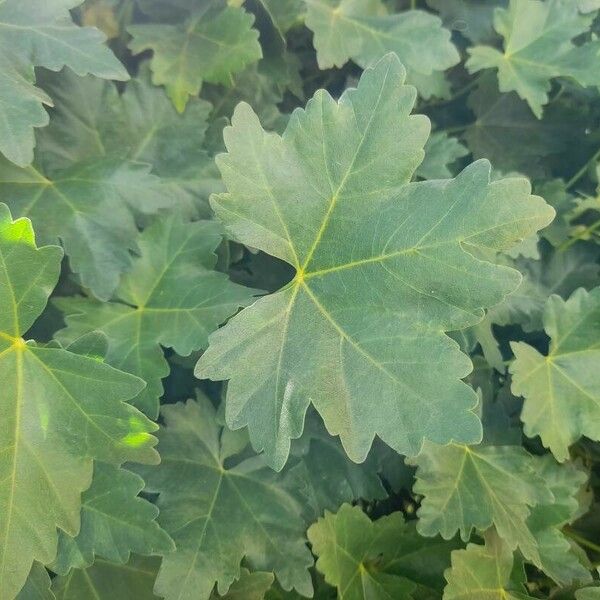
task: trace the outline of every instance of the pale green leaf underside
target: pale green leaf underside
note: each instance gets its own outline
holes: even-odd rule
[[[100,77],[124,80],[128,78],[126,70],[107,47],[103,45],[105,37],[99,30],[89,27],[78,27],[71,19],[69,9],[81,3],[81,0],[4,0],[0,5],[0,130],[0,151],[11,161],[21,166],[30,164],[33,158],[34,138],[33,129],[48,124],[48,118],[42,104],[52,104],[51,100],[44,92],[33,85],[33,67],[40,66],[57,71],[66,65],[80,76],[90,73]]]
[[[13,223],[5,205],[0,205],[0,379],[3,383],[0,392],[0,407],[3,417],[0,427],[0,588],[8,597],[16,594],[23,585],[34,559],[46,565],[54,558],[57,544],[57,526],[74,536],[79,526],[80,493],[90,485],[93,458],[117,464],[127,460],[155,463],[158,457],[152,447],[157,440],[149,433],[158,428],[134,408],[122,402],[138,393],[143,385],[142,381],[93,359],[53,347],[43,348],[20,338],[41,312],[58,277],[62,252],[55,245],[36,249],[30,222],[24,218]]]
[[[532,437],[538,435],[560,462],[569,458],[569,446],[583,436],[596,440],[600,440],[600,374],[597,367],[600,360],[600,287],[588,292],[581,287],[566,302],[554,294],[547,300],[543,318],[544,327],[551,340],[549,353],[546,357],[524,342],[511,344],[516,358],[511,367],[513,392],[525,398],[521,416],[526,434]]]
[[[536,116],[541,117],[543,105],[547,103],[552,79],[560,76],[571,77],[583,85],[600,85],[598,74],[600,63],[600,44],[596,41],[589,41],[577,47],[570,40],[589,29],[595,15],[581,15],[574,0],[511,0],[507,9],[498,8],[495,13],[494,28],[504,39],[504,52],[488,46],[477,46],[469,50],[470,57],[465,66],[472,72],[490,68],[498,69],[499,86],[502,92],[515,91],[528,103]]]
[[[209,348],[197,364],[197,376],[228,380],[226,420],[233,429],[248,425],[254,448],[266,451],[270,464],[281,469],[288,455],[290,439],[300,436],[308,403],[313,402],[331,434],[339,435],[350,458],[363,461],[376,434],[400,453],[417,455],[424,438],[446,444],[451,439],[468,443],[480,440],[480,425],[473,411],[476,394],[459,379],[469,374],[470,362],[443,332],[468,326],[482,320],[484,307],[494,306],[519,285],[519,275],[513,270],[476,259],[474,253],[490,255],[513,244],[551,221],[554,211],[532,195],[525,179],[507,179],[489,183],[490,165],[483,160],[465,169],[456,179],[408,184],[421,159],[429,125],[423,116],[409,116],[415,98],[414,89],[402,85],[405,73],[397,58],[391,54],[363,74],[357,90],[348,90],[338,102],[320,90],[304,109],[295,111],[283,136],[265,133],[250,107],[240,104],[225,135],[228,152],[217,160],[229,193],[212,198],[214,210],[237,240],[285,260],[296,268],[296,278],[285,288],[252,304],[211,337]],[[377,410],[364,400],[377,397]]]

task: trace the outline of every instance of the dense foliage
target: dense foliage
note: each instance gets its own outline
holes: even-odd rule
[[[267,600],[308,598],[358,600],[600,600],[600,0],[86,0],[0,0],[0,598],[10,600]]]

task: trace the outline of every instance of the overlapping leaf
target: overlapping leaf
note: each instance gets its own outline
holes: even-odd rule
[[[470,363],[443,331],[472,325],[483,318],[483,308],[496,304],[517,287],[520,277],[515,271],[474,257],[507,248],[551,221],[554,212],[538,198],[530,196],[527,181],[518,178],[489,182],[489,163],[473,163],[454,180],[408,183],[421,159],[429,125],[424,117],[409,115],[415,93],[403,85],[404,71],[394,55],[388,55],[373,69],[365,70],[357,90],[348,90],[338,102],[320,90],[304,110],[295,111],[282,137],[265,133],[248,105],[240,105],[225,135],[228,153],[217,160],[229,193],[214,197],[211,205],[236,239],[285,260],[296,268],[295,280],[278,292],[256,302],[211,336],[210,346],[197,365],[197,376],[228,380],[226,418],[233,429],[248,425],[254,448],[265,451],[270,463],[280,469],[286,461],[291,438],[300,436],[307,405],[312,401],[332,434],[339,435],[350,457],[358,462],[366,456],[375,434],[400,453],[417,454],[424,438],[444,444],[451,440],[473,442],[480,438],[480,425],[472,410],[477,397],[460,379],[469,373]],[[366,398],[378,398],[376,411]]]
[[[39,157],[45,169],[64,169],[83,161],[95,160],[101,157],[117,157],[121,160],[140,161],[152,165],[152,173],[160,177],[162,194],[171,199],[171,205],[181,206],[190,214],[205,217],[209,214],[207,199],[211,192],[220,190],[216,169],[205,143],[211,104],[199,99],[191,99],[184,114],[177,114],[163,89],[152,86],[145,71],[127,84],[123,93],[119,95],[114,84],[90,77],[80,78],[64,73],[44,80],[44,87],[57,101],[50,126],[39,137]]]
[[[253,17],[242,9],[235,7],[221,8],[217,2],[211,7],[210,3],[201,3],[183,24],[140,24],[130,26],[128,30],[133,37],[130,47],[135,54],[149,49],[153,50],[151,65],[154,84],[166,86],[167,92],[177,110],[183,113],[189,97],[198,94],[203,82],[227,84],[231,82],[231,76],[262,57],[257,31],[252,28]]]
[[[80,4],[82,0],[4,0],[0,5],[0,107],[0,151],[11,161],[23,167],[33,161],[34,128],[46,125],[49,119],[42,104],[52,105],[51,98],[34,85],[33,67],[44,67],[56,71],[67,66],[79,75],[92,74],[101,77],[123,80],[128,78],[127,72],[107,47],[103,46],[104,36],[99,30],[89,27],[79,27],[74,24],[68,10]]]
[[[508,9],[496,8],[494,23],[495,29],[504,38],[504,51],[488,46],[477,46],[469,50],[471,56],[466,65],[472,73],[489,68],[497,68],[500,91],[505,92],[516,91],[520,97],[526,100],[537,117],[541,117],[543,105],[547,103],[552,79],[560,76],[573,78],[582,85],[599,85],[598,68],[600,64],[600,44],[596,39],[576,46],[570,40],[589,30],[595,14],[582,15],[575,1],[569,0],[510,0]]]
[[[414,10],[390,15],[380,0],[305,0],[307,5],[306,24],[314,33],[314,43],[320,68],[341,67],[350,59],[363,67],[371,66],[389,52],[395,52],[407,69],[409,81],[421,89],[428,91],[424,96],[428,97],[439,84],[441,72],[459,62],[458,52],[450,40],[450,33],[442,27],[439,18],[427,12]]]
[[[446,571],[445,576],[448,582],[442,600],[533,600],[526,592],[521,582],[512,577],[513,561],[512,553],[495,534],[489,534],[484,545],[469,544],[465,550],[457,550],[452,553],[452,567]]]
[[[54,559],[57,545],[57,526],[73,536],[79,529],[80,495],[90,484],[93,458],[115,464],[129,460],[155,464],[159,457],[152,447],[156,440],[150,433],[157,428],[138,411],[123,402],[138,394],[144,384],[140,379],[121,372],[91,357],[78,355],[60,348],[39,346],[32,342],[25,342],[22,337],[42,311],[58,277],[62,252],[55,246],[36,248],[30,222],[24,218],[13,222],[5,205],[0,206],[0,379],[3,383],[0,395],[2,411],[0,484],[0,588],[7,597],[14,596],[23,585],[34,559],[44,564]]]
[[[56,600],[80,600],[84,599],[105,600],[157,600],[161,598],[153,593],[153,587],[157,572],[159,561],[156,557],[132,557],[131,561],[125,565],[112,563],[98,558],[92,566],[86,569],[72,569],[68,575],[61,577],[57,577],[53,580],[52,587]]]
[[[267,467],[262,459],[247,451],[247,435],[220,427],[208,399],[202,398],[197,402],[191,401],[162,409],[167,424],[160,432],[161,467],[144,470],[149,490],[159,492],[160,523],[173,537],[178,549],[164,558],[155,590],[167,598],[208,598],[215,583],[220,594],[225,593],[232,582],[239,577],[241,559],[253,570],[273,571],[284,589],[295,588],[304,595],[310,591],[311,585],[306,569],[313,562],[305,547],[305,529],[326,509],[335,510],[340,504],[359,497],[382,498],[385,492],[373,470],[349,463],[339,447],[314,427],[294,452],[294,458],[283,473],[277,474]]]
[[[580,288],[566,301],[554,295],[548,299],[543,316],[544,327],[551,340],[548,354],[544,356],[538,350],[523,342],[511,343],[516,358],[511,366],[513,392],[525,398],[522,415],[525,433],[530,436],[540,436],[544,445],[549,448],[560,462],[569,458],[569,446],[583,435],[595,440],[600,440],[600,377],[597,365],[600,358],[600,288],[595,288],[590,292]]]
[[[450,551],[457,547],[457,543],[425,539],[417,534],[413,524],[405,522],[402,513],[396,512],[372,522],[359,508],[345,504],[334,514],[328,512],[308,529],[308,535],[313,551],[318,558],[317,569],[325,575],[326,581],[338,589],[338,598],[360,600],[394,599],[398,600],[418,597],[430,590],[439,589],[442,572],[450,564]]]
[[[172,348],[182,356],[187,356],[193,351],[206,347],[209,333],[241,307],[247,305],[252,299],[253,290],[231,283],[225,275],[214,270],[216,260],[215,249],[221,241],[221,226],[210,221],[186,223],[177,212],[168,216],[160,217],[140,235],[138,244],[140,255],[134,259],[131,270],[123,276],[115,292],[115,301],[102,303],[92,298],[65,298],[57,301],[57,305],[66,315],[67,328],[57,333],[57,339],[69,343],[91,331],[100,330],[107,336],[109,343],[107,361],[114,366],[143,378],[148,384],[132,403],[154,418],[158,413],[158,400],[163,391],[161,379],[169,374],[169,367],[160,345]]]
[[[65,575],[73,568],[85,568],[91,566],[96,556],[115,563],[127,563],[131,553],[149,555],[166,553],[175,549],[172,540],[155,522],[158,512],[156,507],[138,496],[145,484],[140,477],[128,471],[104,463],[96,463],[91,487],[82,495],[81,526],[77,536],[73,538],[61,532],[59,542],[57,557],[51,566],[53,572]]]
[[[418,467],[414,492],[425,496],[418,511],[418,530],[422,535],[431,536],[439,533],[448,540],[459,531],[463,540],[468,541],[473,529],[485,530],[494,525],[501,537],[511,550],[518,546],[526,557],[539,564],[540,560],[535,538],[525,524],[532,506],[542,503],[552,504],[553,496],[541,477],[536,474],[536,464],[533,457],[521,446],[491,446],[471,447],[460,445],[440,446],[427,443],[420,455],[412,460]]]

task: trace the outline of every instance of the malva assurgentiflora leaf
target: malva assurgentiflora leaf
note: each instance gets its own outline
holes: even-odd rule
[[[475,443],[481,438],[481,426],[473,411],[477,395],[460,379],[470,373],[470,362],[444,333],[480,322],[486,307],[493,306],[518,287],[521,278],[515,270],[493,263],[495,255],[551,222],[555,212],[539,198],[531,195],[527,180],[512,177],[490,183],[490,166],[485,160],[474,163],[452,180],[409,183],[421,160],[430,125],[425,117],[409,115],[415,99],[414,89],[403,85],[405,73],[396,56],[390,54],[364,73],[356,89],[347,90],[337,103],[324,91],[318,91],[303,110],[295,110],[283,135],[264,132],[249,105],[240,104],[224,137],[229,152],[216,158],[228,192],[211,198],[214,211],[234,238],[292,264],[297,274],[284,288],[256,302],[211,336],[209,347],[196,366],[197,377],[228,381],[225,417],[230,428],[248,427],[252,443],[277,470],[286,463],[291,439],[300,436],[308,404],[313,403],[332,435],[339,435],[350,458],[363,461],[376,435],[401,454],[416,455],[425,439],[444,444],[452,441]],[[366,398],[377,398],[377,411],[373,410]]]
[[[34,559],[45,565],[55,558],[58,538],[57,526],[72,536],[78,532],[80,520],[81,493],[90,485],[94,459],[116,465],[128,461],[156,464],[158,456],[153,447],[157,440],[150,434],[158,427],[127,402],[146,385],[141,379],[117,370],[90,356],[80,355],[58,347],[39,345],[22,337],[42,311],[58,278],[62,252],[57,246],[36,247],[31,223],[26,218],[13,221],[6,205],[0,206],[0,378],[3,383],[0,394],[3,416],[1,433],[0,492],[0,588],[4,596],[13,597],[24,584]]]

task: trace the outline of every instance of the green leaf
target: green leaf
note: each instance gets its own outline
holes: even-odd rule
[[[252,28],[253,17],[240,8],[227,7],[223,9],[198,9],[184,23],[176,25],[158,24],[137,24],[127,28],[133,37],[129,45],[134,55],[150,49],[154,52],[151,61],[154,85],[166,85],[167,92],[177,110],[183,113],[189,97],[198,95],[203,82],[229,84],[233,75],[262,57],[257,31]]]
[[[2,413],[0,479],[0,589],[10,598],[23,586],[34,559],[45,565],[55,558],[57,543],[57,526],[72,536],[79,530],[80,494],[90,485],[93,459],[119,464],[125,461],[156,463],[159,456],[152,447],[157,441],[150,433],[158,427],[124,402],[137,394],[144,385],[141,380],[86,356],[81,356],[56,347],[44,347],[24,341],[22,337],[42,311],[58,278],[62,253],[55,245],[36,249],[31,223],[25,218],[13,222],[6,206],[0,205],[0,377],[3,383],[0,395],[0,406]]]
[[[494,1],[486,0],[427,0],[427,4],[439,12],[445,26],[457,31],[474,43],[493,42],[496,36],[493,29],[493,14],[496,6],[507,4],[507,0]]]
[[[144,487],[144,481],[138,476],[128,471],[104,463],[96,463],[91,487],[82,494],[81,527],[76,537],[70,537],[63,532],[60,533],[57,557],[50,567],[55,573],[66,575],[71,568],[86,568],[93,563],[96,556],[117,563],[127,563],[132,552],[145,555],[162,554],[174,550],[174,544],[167,534],[155,522],[159,509],[137,495]]]
[[[21,590],[16,596],[16,600],[55,600],[55,596],[51,590],[51,580],[49,575],[44,566],[37,562],[34,562],[31,570],[25,584]]]
[[[92,298],[73,297],[57,299],[56,304],[66,315],[67,328],[57,333],[57,340],[67,344],[94,330],[102,331],[110,341],[106,360],[113,366],[143,378],[148,385],[132,402],[151,417],[158,415],[158,401],[163,392],[161,380],[169,374],[169,367],[160,346],[172,348],[183,357],[208,345],[208,335],[241,307],[251,303],[253,290],[231,283],[225,274],[213,270],[217,259],[214,251],[221,241],[222,230],[218,223],[208,221],[186,223],[177,212],[167,216],[160,217],[139,236],[139,255],[133,261],[131,269],[123,275],[111,302],[100,302]]]
[[[460,158],[464,157],[470,153],[464,145],[460,143],[457,139],[443,132],[434,132],[427,141],[424,148],[425,152],[425,157],[423,161],[417,169],[416,175],[424,179],[445,179],[451,177],[453,174],[449,167],[453,163]]]
[[[380,0],[305,0],[307,5],[306,24],[314,33],[314,45],[317,51],[317,58],[320,69],[343,66],[350,59],[364,68],[372,65],[389,52],[395,52],[406,68],[409,81],[416,84],[421,76],[431,76],[436,72],[443,71],[459,62],[459,54],[450,40],[450,32],[444,29],[439,18],[427,12],[415,10],[389,15]],[[413,71],[417,76],[416,82],[411,79]]]
[[[254,448],[265,451],[270,464],[280,469],[288,458],[290,439],[300,436],[307,407],[312,401],[331,434],[339,435],[349,456],[358,463],[365,458],[376,434],[399,453],[417,455],[424,438],[444,444],[453,439],[467,444],[481,439],[480,424],[472,411],[477,397],[460,379],[468,374],[471,363],[442,331],[467,327],[483,319],[483,307],[495,305],[518,286],[520,276],[513,270],[476,259],[473,254],[505,249],[552,220],[553,210],[530,194],[526,179],[506,179],[489,184],[490,165],[483,161],[471,165],[454,180],[408,183],[422,158],[429,123],[423,116],[409,116],[415,92],[403,85],[404,69],[391,53],[363,75],[357,89],[345,92],[337,103],[325,91],[319,91],[304,110],[295,110],[283,136],[265,133],[250,107],[241,103],[225,136],[228,152],[217,160],[229,193],[213,197],[212,206],[235,239],[291,263],[297,271],[293,281],[279,291],[256,302],[211,336],[210,345],[196,367],[196,376],[229,381],[226,410],[227,424],[234,429],[248,425]],[[373,409],[367,398],[377,398],[377,409]],[[430,356],[437,356],[433,370]]]
[[[516,93],[500,93],[495,82],[486,76],[468,98],[468,105],[475,114],[476,119],[465,131],[465,141],[476,159],[488,158],[495,168],[508,172],[515,171],[538,177],[545,174],[546,168],[542,161],[550,155],[556,154],[564,149],[569,133],[562,128],[562,120],[545,118],[537,120],[526,103],[519,99]]]
[[[272,573],[262,572],[250,572],[246,569],[241,569],[241,577],[233,583],[226,594],[222,596],[215,593],[211,596],[211,600],[263,600],[267,592],[271,587],[274,581],[274,577]]]
[[[163,89],[151,85],[148,75],[145,71],[126,84],[124,93],[119,95],[114,84],[91,77],[79,78],[64,72],[57,76],[44,78],[44,88],[57,100],[50,126],[38,135],[39,157],[47,171],[65,169],[83,161],[93,161],[101,157],[116,157],[152,164],[152,173],[160,177],[162,195],[171,198],[170,204],[180,206],[193,216],[209,217],[208,198],[211,192],[221,191],[216,168],[206,148],[205,140],[211,104],[197,98],[191,99],[184,114],[177,113]]]
[[[540,118],[542,114],[542,106],[547,103],[552,78],[569,76],[582,85],[600,85],[600,80],[596,74],[600,65],[600,41],[589,41],[575,47],[571,40],[588,30],[595,15],[582,15],[573,0],[510,0],[509,7],[505,9],[499,8],[495,11],[494,27],[504,40],[504,52],[488,46],[479,46],[469,49],[470,57],[466,64],[471,73],[490,68],[498,69],[498,79],[501,92],[516,91],[521,98],[527,101],[535,115]]]
[[[559,583],[565,584],[591,582],[590,572],[581,563],[577,555],[572,549],[571,544],[560,530],[563,526],[572,522],[581,515],[578,495],[588,478],[586,473],[571,462],[559,466],[549,454],[538,460],[536,469],[554,496],[552,502],[541,503],[533,508],[527,522],[528,527],[532,532],[537,542],[541,559],[541,568],[545,573]]]
[[[82,285],[89,287],[98,298],[109,299],[116,287],[121,273],[131,265],[131,251],[137,248],[135,242],[139,232],[135,220],[135,214],[150,214],[170,204],[170,198],[166,197],[159,179],[149,173],[149,166],[141,163],[125,162],[112,158],[79,163],[67,169],[44,174],[33,166],[22,169],[4,161],[0,163],[0,189],[6,202],[16,216],[30,218],[42,243],[54,243],[61,242],[69,259],[69,268],[80,276]]]
[[[253,570],[273,571],[285,590],[295,588],[305,595],[311,594],[312,586],[307,569],[313,562],[304,540],[305,525],[301,515],[301,506],[283,484],[281,477],[265,466],[259,457],[244,458],[234,456],[246,443],[241,434],[222,429],[215,420],[215,412],[209,401],[201,398],[199,402],[163,406],[162,413],[166,424],[159,433],[162,462],[158,467],[142,471],[149,491],[160,494],[157,503],[160,509],[159,522],[175,541],[178,550],[164,557],[155,590],[167,599],[196,600],[208,599],[215,584],[220,594],[225,594],[239,574],[242,557]]]
[[[0,151],[11,161],[24,168],[33,161],[34,136],[33,129],[48,124],[48,116],[43,108],[42,104],[53,105],[50,97],[34,86],[33,67],[44,67],[56,71],[66,66],[79,75],[91,73],[99,77],[123,80],[128,79],[127,71],[104,44],[105,36],[96,28],[75,26],[68,11],[82,2],[80,0],[4,0],[0,5],[0,106]]]
[[[85,569],[73,569],[67,576],[57,577],[53,580],[52,590],[55,594],[56,600],[81,600],[85,599],[106,600],[158,600],[159,596],[154,595],[153,587],[158,567],[159,559],[152,557],[133,557],[128,564],[116,564],[98,558],[92,566]]]
[[[429,536],[440,534],[446,539],[450,539],[459,531],[463,540],[468,541],[473,529],[484,531],[494,524],[500,536],[511,550],[518,546],[524,555],[536,563],[540,561],[535,538],[525,525],[531,507],[542,502],[551,503],[552,496],[543,479],[536,474],[536,464],[533,457],[521,446],[489,446],[471,447],[455,444],[444,446],[426,443],[421,453],[410,462],[418,467],[413,492],[424,496],[417,514],[419,518],[417,528],[422,535]]]
[[[547,301],[543,317],[544,328],[551,340],[548,354],[544,356],[537,349],[523,342],[511,343],[516,358],[510,368],[513,378],[512,389],[514,393],[525,398],[521,417],[526,435],[531,437],[539,435],[544,445],[551,450],[558,461],[565,461],[569,456],[569,446],[583,436],[596,440],[600,440],[600,376],[596,366],[600,357],[600,287],[588,292],[583,289],[576,290],[567,302],[554,294]]]
[[[412,599],[413,595],[431,588],[441,587],[441,574],[448,565],[450,552],[457,544],[424,539],[417,534],[412,523],[405,523],[402,513],[396,512],[372,522],[359,507],[343,504],[336,514],[326,511],[324,516],[309,528],[308,535],[313,551],[317,556],[317,569],[324,574],[327,582],[337,588],[339,599],[373,600],[382,599]]]
[[[469,544],[465,550],[457,550],[452,553],[452,567],[446,571],[445,576],[448,582],[444,591],[443,600],[524,600],[532,598],[523,593],[522,587],[511,581],[511,573],[513,566],[513,559],[511,550],[495,535],[488,535],[485,546]]]
[[[294,26],[302,22],[305,12],[304,0],[255,0],[263,6],[270,16],[273,22],[282,35],[286,33]]]

